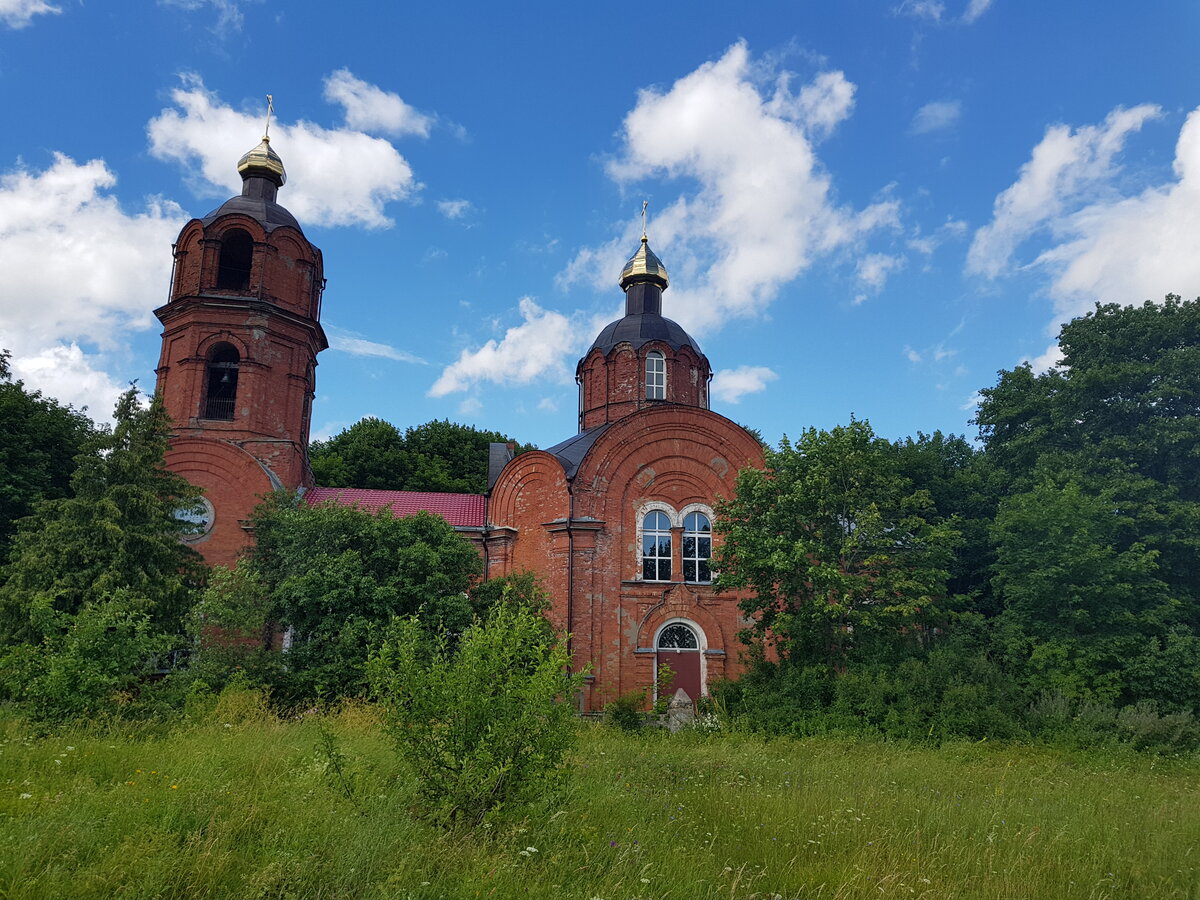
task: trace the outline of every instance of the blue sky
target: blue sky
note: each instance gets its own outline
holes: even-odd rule
[[[602,326],[620,313],[619,268],[637,246],[642,199],[650,201],[650,243],[672,274],[663,309],[696,337],[715,370],[713,408],[772,439],[863,417],[892,439],[935,429],[972,435],[973,395],[1022,359],[1049,366],[1057,324],[1102,302],[1200,295],[1200,4],[1162,1],[1139,5],[1005,0],[853,0],[739,4],[407,4],[205,0],[84,4],[74,0],[0,0],[0,101],[8,116],[0,140],[0,336],[26,383],[102,416],[128,380],[152,385],[159,333],[151,312],[167,295],[171,243],[189,217],[204,215],[238,190],[235,160],[260,139],[266,93],[276,98],[272,139],[290,174],[280,197],[323,251],[328,279],[323,319],[333,346],[320,357],[314,436],[327,436],[370,414],[403,426],[449,417],[547,446],[575,433],[574,364]]]

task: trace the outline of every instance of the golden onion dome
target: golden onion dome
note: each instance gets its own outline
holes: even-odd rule
[[[648,237],[643,233],[640,247],[628,261],[622,271],[619,284],[622,289],[626,289],[632,284],[646,282],[657,284],[662,290],[670,286],[667,271],[664,265],[648,246]]]
[[[252,176],[265,177],[275,182],[278,186],[282,186],[286,181],[286,174],[281,158],[270,146],[270,139],[265,134],[261,143],[242,156],[237,165],[237,169],[244,179]]]

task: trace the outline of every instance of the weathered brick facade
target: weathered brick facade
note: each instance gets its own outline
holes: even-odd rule
[[[596,710],[623,693],[653,687],[659,665],[667,662],[693,697],[706,693],[709,682],[738,671],[739,594],[718,593],[711,583],[712,520],[717,500],[732,496],[739,468],[762,465],[761,446],[745,429],[708,409],[711,370],[707,359],[683,328],[660,314],[667,273],[644,239],[619,280],[626,293],[626,315],[604,329],[579,363],[579,433],[552,448],[520,455],[504,466],[486,498],[425,494],[321,489],[312,496],[375,508],[457,510],[454,525],[481,549],[489,576],[532,570],[552,596],[554,624],[570,633],[574,664],[590,671],[582,705]],[[323,276],[321,255],[274,196],[284,179],[282,166],[265,141],[240,162],[244,192],[201,220],[188,222],[175,245],[175,267],[169,302],[155,312],[164,327],[157,386],[177,427],[167,463],[203,490],[213,510],[209,529],[195,544],[210,564],[232,564],[252,539],[247,522],[260,497],[275,488],[313,488],[306,452],[317,354],[327,346],[319,321]]]
[[[307,240],[293,216],[275,202],[275,192],[283,182],[282,168],[265,141],[238,164],[244,180],[243,192],[204,218],[186,223],[174,248],[175,263],[169,302],[155,311],[164,328],[156,386],[177,429],[166,463],[202,489],[213,508],[211,530],[195,543],[209,564],[232,564],[250,539],[244,527],[260,497],[276,488],[312,486],[307,453],[317,353],[328,346],[319,322],[321,292],[324,284],[321,252]]]

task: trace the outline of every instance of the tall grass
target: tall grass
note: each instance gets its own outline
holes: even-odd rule
[[[233,694],[198,722],[172,727],[79,726],[39,737],[18,720],[5,720],[0,735],[0,897],[538,898],[990,898],[1200,898],[1200,762],[967,744],[931,749],[829,739],[773,740],[737,735],[631,735],[585,725],[569,794],[527,820],[471,830],[443,831],[412,815],[417,794],[397,763],[370,706],[289,722],[277,721],[248,695]]]

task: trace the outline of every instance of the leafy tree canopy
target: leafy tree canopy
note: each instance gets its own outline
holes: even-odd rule
[[[158,397],[145,407],[139,405],[136,389],[129,389],[117,402],[114,427],[87,440],[70,483],[73,496],[41,502],[32,516],[21,521],[0,592],[0,641],[38,641],[47,635],[37,609],[73,616],[86,606],[122,591],[143,598],[157,628],[179,633],[196,589],[203,583],[204,568],[198,555],[179,539],[188,527],[175,516],[178,510],[194,506],[201,492],[164,466],[171,423]]]
[[[0,562],[6,557],[17,520],[29,515],[38,501],[62,498],[68,495],[76,457],[93,431],[92,423],[83,413],[61,405],[37,391],[28,391],[21,381],[12,381],[8,365],[9,352],[0,350]]]
[[[483,570],[478,551],[440,517],[424,512],[398,519],[385,510],[376,516],[355,508],[332,505],[309,507],[286,493],[265,502],[256,515],[252,569],[269,594],[268,618],[292,629],[293,643],[287,660],[293,681],[284,690],[297,698],[327,692],[337,695],[361,694],[366,686],[364,666],[374,630],[396,616],[416,616],[430,628],[460,632],[470,624],[473,612],[466,592]]]
[[[309,445],[310,460],[316,480],[321,486],[401,490],[482,493],[486,490],[489,444],[493,442],[508,443],[511,439],[500,433],[439,420],[408,428],[403,434],[393,425],[378,418],[365,418],[327,441],[316,441]],[[532,445],[517,445],[517,452],[533,449]]]
[[[914,489],[910,480],[900,474],[892,444],[875,436],[867,422],[856,421],[829,431],[807,430],[794,445],[785,438],[778,449],[766,451],[766,470],[747,469],[739,473],[735,499],[719,506],[717,528],[725,536],[716,561],[721,587],[750,587],[755,595],[742,608],[756,617],[753,629],[758,639],[773,639],[783,658],[798,661],[838,662],[871,643],[893,643],[932,613],[945,599],[953,551],[961,539],[953,519],[939,519],[928,491]]]

